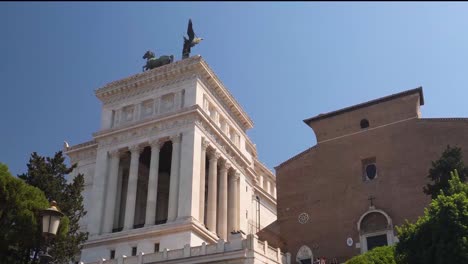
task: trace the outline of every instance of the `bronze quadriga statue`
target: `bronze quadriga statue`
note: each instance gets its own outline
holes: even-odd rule
[[[146,65],[144,66],[143,67],[143,71],[149,70],[168,64],[173,62],[174,58],[175,57],[172,55],[168,56],[166,55],[160,56],[158,59],[153,52],[149,51],[148,51],[144,54],[143,59],[147,59]]]

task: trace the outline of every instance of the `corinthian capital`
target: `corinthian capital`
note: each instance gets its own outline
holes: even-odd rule
[[[209,155],[209,160],[216,160],[220,158],[221,154],[221,153],[214,150],[212,151],[210,151],[208,155]]]
[[[138,144],[136,145],[129,146],[129,149],[132,154],[139,154],[141,151],[142,149]]]
[[[180,134],[176,134],[170,137],[170,139],[172,142],[173,143],[179,143],[181,142],[182,134],[178,133]]]
[[[116,158],[120,156],[120,152],[119,149],[114,149],[109,151],[109,156],[112,158]]]
[[[204,138],[202,138],[202,149],[204,150],[208,149],[207,148],[210,144],[211,143]]]

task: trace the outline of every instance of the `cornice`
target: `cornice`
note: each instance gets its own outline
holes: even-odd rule
[[[268,174],[270,179],[271,179],[275,182],[276,182],[276,178],[274,173],[268,168],[267,168],[265,164],[262,163],[259,159],[255,158],[254,161],[255,167],[259,166],[258,167],[263,171],[267,173],[265,174]]]
[[[83,244],[83,248],[87,248],[116,243],[153,237],[187,231],[192,231],[203,238],[212,243],[216,243],[217,239],[218,239],[215,234],[209,231],[197,221],[190,217],[190,219],[184,221],[180,221],[147,227],[138,228],[114,233],[105,234],[93,237],[89,237],[91,238]]]
[[[251,165],[251,163],[246,156],[242,153],[238,147],[233,144],[231,140],[227,138],[227,137],[214,122],[211,118],[209,118],[203,110],[197,105],[198,118],[195,123],[199,129],[203,131],[208,137],[210,141],[216,144],[217,149],[225,155],[225,156],[230,158],[232,162],[238,166],[244,174],[246,173],[245,168],[249,168]],[[241,159],[236,159],[235,156],[239,157]]]
[[[84,149],[93,148],[97,147],[97,143],[95,140],[91,140],[89,141],[72,146],[68,148],[64,149],[64,153],[67,154],[77,151],[84,150]]]
[[[109,83],[102,87],[95,90],[96,96],[103,102],[110,97],[118,93],[121,93],[135,88],[140,87],[153,82],[157,82],[163,80],[167,80],[190,70],[193,65],[199,63],[201,56],[193,56],[193,57],[172,63],[159,67],[155,69],[133,75],[129,77]]]
[[[252,128],[254,124],[253,122],[240,105],[235,99],[226,87],[209,66],[205,60],[201,59],[201,65],[204,70],[203,72],[207,74],[205,78],[208,83],[215,87],[216,92],[227,102],[231,104],[229,108],[239,117],[239,119],[243,121],[243,126],[245,130]]]
[[[173,84],[193,77],[193,75],[198,75],[201,80],[213,88],[214,92],[220,97],[225,104],[226,110],[231,111],[238,121],[240,126],[245,130],[249,129],[253,127],[253,122],[235,99],[211,69],[201,56],[197,55],[190,58],[179,61],[162,66],[155,69],[133,75],[129,77],[109,83],[102,87],[95,90],[96,96],[105,104],[113,103],[121,97],[126,98],[130,96],[139,94]],[[158,83],[158,86],[150,87],[149,84]]]

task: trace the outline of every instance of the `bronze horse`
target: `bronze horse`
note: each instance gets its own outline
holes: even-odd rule
[[[144,54],[143,59],[147,59],[146,65],[143,66],[143,71],[149,70],[168,64],[173,62],[174,58],[175,57],[172,55],[168,56],[166,55],[160,56],[158,59],[153,52],[149,51],[148,51]]]

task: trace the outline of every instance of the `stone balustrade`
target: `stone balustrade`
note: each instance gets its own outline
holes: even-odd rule
[[[230,252],[232,253],[239,252],[239,256],[231,255],[236,258],[244,257],[246,261],[255,254],[255,258],[263,258],[263,263],[280,264],[291,264],[291,254],[281,252],[279,248],[274,248],[268,245],[268,242],[258,240],[256,235],[249,235],[244,240],[241,234],[234,234],[230,242],[225,242],[221,238],[217,244],[212,244],[208,245],[204,242],[201,246],[191,247],[187,244],[181,249],[170,250],[166,249],[160,252],[146,254],[142,251],[136,256],[120,256],[116,259],[108,260],[102,259],[95,262],[85,264],[141,264],[160,263],[170,260],[176,263],[191,263],[200,262],[202,257],[209,257],[211,262],[215,263],[218,256],[221,262],[226,260],[225,253]]]

